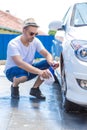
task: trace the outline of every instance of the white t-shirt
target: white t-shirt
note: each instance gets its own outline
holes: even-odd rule
[[[34,59],[35,53],[36,51],[39,52],[43,49],[44,49],[44,47],[40,40],[39,39],[35,37],[31,43],[30,42],[29,46],[25,47],[27,46],[24,46],[20,39],[21,36],[17,36],[17,37],[11,40],[8,45],[7,50],[7,58],[5,67],[5,71],[3,72],[6,72],[6,70],[12,67],[17,66],[14,61],[13,62],[12,56],[20,55],[23,60],[24,61],[30,64],[32,64],[32,63]]]

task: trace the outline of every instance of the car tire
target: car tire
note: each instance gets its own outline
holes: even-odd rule
[[[56,75],[54,75],[54,79],[56,80],[53,82],[57,84],[60,85],[59,81]]]
[[[62,84],[61,88],[62,98],[62,107],[63,107],[65,111],[69,113],[70,112],[78,113],[82,111],[83,109],[83,107],[79,106],[79,105],[74,103],[70,101],[66,98],[67,90],[66,76],[63,62],[62,64],[61,77],[61,84]]]
[[[81,106],[70,101],[66,99],[65,98],[64,109],[67,113],[79,113],[84,111],[85,109],[85,108]]]
[[[65,98],[64,108],[66,112],[71,112],[76,110],[75,104],[74,104],[70,101],[66,99]]]

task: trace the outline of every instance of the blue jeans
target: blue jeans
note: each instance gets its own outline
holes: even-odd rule
[[[6,71],[6,75],[7,79],[11,81],[12,83],[13,81],[13,79],[14,77],[18,78],[24,76],[25,76],[29,79],[27,80],[30,80],[37,76],[37,74],[30,73],[16,66],[14,67],[13,67],[9,69]],[[35,63],[34,63],[31,65],[42,70],[49,68],[49,65],[46,60],[42,60],[42,61]]]

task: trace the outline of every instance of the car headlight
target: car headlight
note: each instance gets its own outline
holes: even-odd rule
[[[82,61],[87,62],[87,41],[81,40],[73,40],[72,42],[71,40],[71,45],[74,50],[75,55],[78,59]]]

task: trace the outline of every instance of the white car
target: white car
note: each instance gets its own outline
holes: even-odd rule
[[[62,37],[63,37],[62,46],[63,49],[60,55],[60,72],[58,69],[56,73],[59,77],[59,71],[60,73],[60,77],[61,89],[63,98],[63,102],[66,111],[76,111],[81,108],[78,106],[86,107],[87,109],[87,2],[79,2],[81,3],[76,3],[69,8],[62,21],[62,25],[61,28],[59,28],[56,35],[55,36],[55,42],[57,42],[57,40],[56,36],[58,36],[58,34],[63,34]]]

